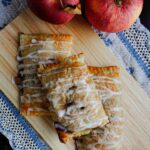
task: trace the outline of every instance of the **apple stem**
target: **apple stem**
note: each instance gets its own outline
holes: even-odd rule
[[[60,0],[60,4],[61,4],[63,10],[71,14],[76,14],[81,15],[81,5],[79,2],[77,5],[73,6],[69,5],[65,6],[64,7],[63,0]]]
[[[81,4],[79,3],[75,6],[73,6],[69,5],[64,7],[63,10],[71,14],[76,14],[81,15],[82,14],[81,11]]]
[[[62,8],[64,8],[63,1],[64,0],[60,0],[60,5],[61,3]]]
[[[114,0],[117,5],[120,6],[121,6],[122,2],[122,0]]]

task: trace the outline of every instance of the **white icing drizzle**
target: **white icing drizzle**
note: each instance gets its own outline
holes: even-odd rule
[[[93,89],[86,87],[88,88],[77,90],[76,89],[76,93],[88,92],[87,93],[87,94],[99,91],[97,89]]]
[[[35,89],[39,90],[37,89],[45,89],[42,87],[36,87],[38,86],[34,87],[36,86],[31,86],[21,85],[22,89],[23,88]]]
[[[115,107],[108,109],[113,112],[120,112],[125,110],[121,107]]]
[[[53,71],[40,74],[38,74],[39,77],[44,76],[46,76],[54,74],[58,74],[59,73],[64,72],[64,69],[60,69],[58,70],[53,70]]]
[[[73,81],[68,78],[63,79],[65,78],[60,78],[57,80],[57,84],[65,84],[65,86],[70,87],[71,87],[72,82]],[[78,85],[80,86],[81,84],[81,87],[86,89],[87,87],[88,89],[87,85],[88,87],[86,80],[87,76],[81,76],[79,80],[77,77],[78,81]],[[54,81],[52,80],[47,81],[46,83],[44,83],[43,87],[47,88],[47,86],[48,88],[51,84],[52,86]],[[37,75],[40,77],[44,75],[42,74]],[[98,91],[96,89],[92,91]],[[76,77],[73,78],[76,79]],[[92,88],[91,86],[90,88]]]
[[[106,145],[106,150],[113,149],[111,148],[116,148],[120,143],[121,145],[122,139],[122,138],[119,139],[118,137],[118,140],[114,141],[99,141],[98,144],[102,144]],[[96,145],[96,144],[95,143],[95,145]],[[97,150],[97,149],[96,148],[96,150]]]
[[[60,68],[62,69],[56,69],[49,72],[44,73],[40,74],[38,74],[39,77],[44,76],[52,75],[60,73],[65,72],[64,69],[65,68]],[[68,66],[67,70],[71,69],[70,70],[73,68],[77,68],[81,69],[86,67],[86,65],[82,66],[74,67],[69,68]],[[64,82],[66,80],[65,78]],[[84,81],[86,80],[84,79],[83,79]],[[92,75],[87,75],[90,76]],[[51,82],[50,80],[49,83]],[[86,76],[85,78],[87,78]],[[74,78],[75,78],[75,77],[74,76]],[[82,82],[82,81],[81,80],[81,82]]]
[[[93,141],[93,143],[89,144],[87,144],[87,149],[90,150],[99,150],[96,147],[97,144],[104,145],[105,145],[105,149],[109,150],[118,147],[122,140],[122,135],[119,130],[123,131],[123,126],[122,124],[124,120],[123,116],[118,115],[123,112],[123,108],[117,105],[115,105],[112,109],[112,105],[108,103],[108,105],[106,102],[106,106],[108,107],[107,111],[110,111],[107,113],[118,112],[115,116],[111,116],[109,117],[110,123],[107,124],[105,128],[104,126],[104,133],[101,131],[104,136],[100,138],[98,136],[98,143]],[[112,91],[112,90],[108,88],[104,86],[100,86],[101,89],[98,89],[99,92],[102,97],[102,101],[104,105],[105,103],[105,102],[110,100],[111,97],[116,95],[121,95],[121,92],[119,91]],[[96,84],[101,84],[102,82],[106,83],[115,84],[120,84],[120,81],[117,79],[112,78],[105,76],[94,76],[94,81],[96,81]],[[93,134],[94,134],[98,135],[96,134],[100,131],[98,130],[93,130]],[[79,147],[83,148],[82,147],[82,142],[79,141]],[[85,139],[86,141],[86,138],[91,138],[90,136],[88,137],[89,136],[85,137]],[[107,139],[111,138],[110,139],[110,140]],[[86,147],[84,144],[83,147],[85,146]]]
[[[106,133],[107,135],[112,137],[115,138],[120,138],[120,135],[114,130],[110,130],[112,131],[109,131]],[[108,142],[109,142],[109,141],[108,140]]]
[[[44,59],[48,58],[47,59],[51,57],[49,56],[39,56],[38,54],[46,53],[49,54],[60,54],[67,53],[71,50],[60,50],[62,51],[54,50],[47,50],[42,49],[38,50],[34,52],[32,52],[23,57],[19,56],[17,56],[17,61],[21,61],[25,59],[39,59],[46,58]]]
[[[39,85],[39,83],[38,79],[34,78],[30,78],[32,79],[27,79],[23,80],[21,85],[23,86],[21,87],[29,87],[30,89],[31,85],[31,82],[35,87],[35,85]]]
[[[61,51],[57,50],[47,50],[41,49],[43,50],[37,50],[37,54],[46,53],[51,53],[49,54],[53,53],[57,54],[58,53],[62,54],[65,53],[70,53],[70,50],[59,50]]]
[[[21,82],[24,83],[24,84],[28,82],[34,81],[36,84],[38,81],[38,80],[34,78],[30,78],[32,79],[26,79]]]
[[[29,67],[36,66],[42,64],[47,64],[54,63],[54,61],[50,60],[46,60],[48,61],[41,61],[36,63],[30,64],[20,64],[18,65],[18,69],[28,68]]]
[[[24,70],[19,72],[21,76],[27,75],[31,75],[36,74],[36,70],[34,69],[32,69],[28,71]]]
[[[113,129],[111,128],[116,129],[123,129],[123,125],[118,125],[114,124],[116,125],[112,124],[108,123],[110,124],[107,124],[107,127]]]
[[[48,79],[48,74],[41,75],[44,80],[44,84],[43,82],[44,87],[49,87],[49,95],[48,93],[47,98],[52,104],[54,109],[58,115],[59,116],[67,123],[69,129],[71,125],[72,130],[78,132],[76,131],[81,131],[90,128],[94,128],[98,126],[99,125],[101,125],[104,120],[104,119],[108,119],[108,117],[104,115],[104,118],[98,116],[102,108],[101,100],[97,99],[98,93],[97,89],[95,89],[95,85],[89,84],[87,81],[91,75],[86,75],[74,77],[74,76],[71,71],[70,74],[68,73],[69,76],[60,78],[54,81],[52,80],[47,82],[46,78],[44,77],[45,75]],[[66,108],[67,109],[60,109],[59,105],[61,106],[63,96],[69,97],[74,95],[74,93],[77,94],[81,95],[81,99],[80,101],[80,96],[75,95],[76,100],[74,102],[74,99],[72,100],[74,103]],[[64,69],[60,70],[55,70],[51,73],[57,73],[61,71],[64,71]],[[72,86],[75,86],[75,89],[68,91]],[[57,108],[59,108],[59,112],[58,113]],[[93,94],[92,99],[91,97],[92,93]],[[78,68],[80,69],[80,65]],[[80,108],[84,107],[83,108],[83,109]]]
[[[39,112],[48,112],[48,111],[40,107],[34,107],[34,111]]]
[[[31,42],[31,43],[35,44],[33,43],[37,43],[37,40],[36,39],[32,39]]]
[[[57,43],[58,42],[59,43],[68,44],[72,44],[72,42],[70,41],[56,41],[52,40],[40,41],[35,40],[37,39],[32,39],[32,43],[27,45],[21,46],[19,47],[19,51],[20,51],[26,48],[34,46],[38,46],[43,45]]]
[[[121,95],[121,92],[117,91],[119,92],[116,92],[104,87],[105,89],[102,90],[102,89],[97,90],[101,93],[99,94],[101,94],[103,103],[106,103],[104,102],[110,99],[108,98],[112,98],[110,97],[117,95]]]
[[[21,98],[21,102],[29,102],[34,101],[34,98],[39,98],[35,100],[37,101],[35,102],[43,102],[43,99],[42,101],[41,96],[43,96],[43,94],[41,93],[37,93],[35,94],[30,94],[22,95]]]
[[[97,148],[96,147],[97,144],[101,145],[105,145],[105,149],[108,150],[116,149],[117,146],[119,149],[123,140],[123,137],[120,138],[119,136],[118,140],[113,140],[109,141],[105,140],[99,140],[98,143],[87,144],[86,147],[87,145],[87,150],[100,150]],[[78,142],[79,147],[82,147],[82,144]],[[83,148],[85,146],[84,144]]]
[[[113,78],[106,76],[93,76],[93,78],[96,82],[97,79],[99,82],[104,82],[116,84],[121,84],[121,81],[115,78]],[[100,80],[101,79],[103,80]],[[106,80],[105,81],[105,79],[106,79]]]
[[[27,111],[28,114],[31,114],[29,113],[34,111],[39,112],[49,112],[47,111],[46,110],[41,108],[42,107],[34,107],[34,109],[30,107],[29,107]]]
[[[82,127],[83,126],[79,131],[87,129],[89,129],[97,127],[98,124],[102,124],[103,121],[108,119],[108,117],[106,116],[102,117],[104,118],[100,118],[98,119],[93,121],[93,122],[89,123],[86,125],[85,123],[81,123]],[[75,129],[78,131],[78,128]],[[94,121],[95,121],[96,122],[94,122]]]
[[[18,69],[21,69],[29,67],[35,66],[39,65],[36,63],[34,64],[20,64],[18,65]]]
[[[24,95],[20,97],[22,103],[23,102],[30,102],[31,100],[31,98],[29,94],[25,95]]]
[[[111,122],[120,122],[124,121],[124,118],[119,116],[114,116],[109,118]]]
[[[59,112],[58,110],[58,115],[59,117],[63,117],[65,114],[65,110],[60,110]]]
[[[42,93],[38,93],[30,95],[32,97],[39,97],[45,95]]]
[[[44,94],[42,91],[46,88],[39,86],[38,83],[40,81],[38,81],[36,73],[37,73],[37,66],[40,64],[47,64],[56,62],[55,57],[56,56],[66,55],[66,56],[71,54],[71,51],[69,47],[68,50],[65,50],[65,45],[63,44],[70,44],[73,42],[63,41],[56,41],[52,40],[40,41],[35,40],[37,39],[32,39],[32,43],[27,45],[21,46],[19,48],[20,51],[24,50],[26,48],[34,46],[40,46],[42,48],[40,49],[37,48],[37,50],[29,52],[26,56],[18,56],[17,59],[19,62],[24,60],[25,59],[30,59],[29,64],[27,61],[26,64],[19,64],[18,67],[19,71],[22,76],[24,75],[30,77],[29,75],[31,75],[34,77],[32,78],[23,80],[22,83],[23,84],[18,86],[18,87],[23,88],[28,88],[32,90],[35,90],[34,94],[28,94],[21,96],[21,102],[29,103],[30,105],[31,101],[40,102],[40,103],[43,102]],[[34,108],[30,108],[28,109],[28,113],[32,111],[39,111],[46,112],[46,110],[41,108],[42,107],[38,107]],[[55,50],[55,46],[54,43],[58,43],[62,49],[63,50]],[[30,86],[32,85],[32,82],[34,86]],[[32,62],[32,63],[30,62],[31,60]],[[62,44],[64,45],[61,45]],[[36,47],[35,48],[36,50]],[[48,55],[45,55],[46,54]]]
[[[29,113],[34,111],[33,108],[28,108],[28,111]]]
[[[14,76],[13,78],[12,76],[11,81],[12,83],[16,85],[15,80]]]

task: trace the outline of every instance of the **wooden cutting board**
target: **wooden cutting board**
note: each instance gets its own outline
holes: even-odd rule
[[[125,111],[125,122],[124,145],[124,150],[150,150],[150,99],[136,81],[121,67],[119,62],[113,54],[110,49],[109,50],[93,31],[89,25],[80,17],[75,18],[73,21],[66,25],[59,26],[53,25],[46,23],[35,17],[28,9],[18,17],[4,29],[0,33],[0,87],[16,107],[18,108],[18,91],[16,86],[12,82],[12,77],[17,75],[17,64],[16,60],[18,43],[18,32],[31,33],[68,33],[73,35],[74,41],[73,47],[76,52],[84,52],[86,55],[86,62],[91,65],[102,66],[115,65],[119,65],[121,70],[122,89],[123,91],[122,101],[122,105]],[[55,150],[72,150],[75,148],[71,142],[65,145],[60,143],[56,133],[52,126],[50,119],[47,117],[26,117],[26,118],[34,128],[46,142],[49,145]]]

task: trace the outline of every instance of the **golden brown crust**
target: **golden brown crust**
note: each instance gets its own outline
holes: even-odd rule
[[[61,41],[72,42],[73,39],[71,35],[67,34],[69,35],[65,34],[20,34],[20,45],[26,45],[31,43],[32,39],[35,39],[39,41],[41,40],[42,41],[46,39],[57,41]]]
[[[34,109],[35,106],[32,107],[32,111],[30,113],[29,108],[32,106],[26,107],[24,106],[27,104],[23,105],[25,104],[21,104],[20,107],[20,114],[26,116],[50,116],[50,115],[49,111],[45,111],[45,108],[42,109],[41,107],[43,106],[40,106],[41,110],[39,110],[37,111],[35,107]]]
[[[19,55],[18,59],[19,63],[18,67],[19,69],[19,75],[16,81],[20,84],[19,87],[21,87],[20,92],[20,113],[24,115],[39,115],[37,116],[49,115],[49,112],[47,107],[46,98],[44,95],[45,91],[42,90],[41,84],[38,78],[37,77],[37,69],[38,63],[46,63],[50,61],[52,62],[55,61],[61,61],[66,57],[67,57],[71,54],[72,46],[72,36],[70,35],[57,35],[53,34],[49,35],[43,34],[20,34],[20,40]]]
[[[40,65],[38,70],[40,74],[39,75],[43,87],[48,89],[47,98],[49,101],[50,105],[49,109],[51,113],[51,117],[54,122],[58,122],[61,126],[61,132],[58,127],[56,129],[59,134],[59,137],[61,141],[65,142],[72,138],[80,137],[82,135],[88,134],[92,129],[96,127],[105,125],[108,121],[100,101],[100,97],[96,89],[92,78],[89,74],[88,68],[84,62],[84,58],[83,54],[77,54],[79,55],[72,56],[64,59],[64,61],[56,64]]]
[[[59,139],[62,143],[66,143],[70,140],[72,139],[73,135],[72,133],[68,131],[68,129],[64,127],[59,123],[54,123],[54,126],[57,132]]]
[[[81,137],[81,136],[89,134],[91,131],[92,130],[85,130],[80,132],[74,133],[65,132],[61,130],[57,129],[56,130],[58,134],[59,139],[62,143],[66,143],[72,139],[75,138]]]
[[[102,100],[104,108],[110,122],[103,127],[99,127],[90,132],[90,134],[81,137],[77,139],[77,150],[90,150],[92,149],[97,150],[101,149],[102,150],[117,150],[121,149],[122,142],[123,126],[124,123],[123,118],[123,111],[120,104],[120,91],[119,72],[119,68],[115,66],[105,67],[94,67],[90,66],[89,69],[90,72],[93,76],[93,78],[96,84],[97,89],[98,89],[100,94],[102,94]]]
[[[56,69],[63,68],[76,67],[85,65],[84,60],[84,55],[83,53],[79,53],[81,54],[70,56],[71,57],[66,57],[65,60],[59,63],[43,64],[39,65],[38,70],[39,73],[46,73],[52,70],[56,70],[54,69],[58,68]]]
[[[119,67],[115,66],[99,67],[88,66],[89,72],[94,76],[99,76],[108,77],[110,78],[105,78],[105,80],[99,84],[96,84],[97,89],[102,89],[100,88],[105,87],[113,91],[117,91],[120,90],[120,86],[116,86],[116,83],[115,85],[113,81],[112,84],[110,82],[111,78],[118,79],[119,77],[119,71],[120,71]],[[97,81],[94,82],[97,83]]]
[[[58,130],[56,130],[60,141],[63,143],[66,143],[72,139],[72,134],[67,132],[68,133]]]
[[[118,78],[119,76],[119,67],[115,66],[100,67],[98,67],[88,66],[89,71],[92,75],[101,76],[106,76],[114,78]]]
[[[32,52],[36,52],[38,50],[43,50],[41,49],[47,50],[51,50],[51,52],[49,53],[42,53],[36,55],[43,56],[48,56],[49,58],[53,58],[61,61],[62,59],[71,55],[72,47],[72,36],[70,35],[58,35],[52,34],[48,35],[44,34],[21,34],[20,37],[20,45],[19,49],[21,54],[21,56],[25,56],[30,53]],[[26,59],[22,61],[25,63],[34,63],[36,62],[31,60],[33,59]],[[54,54],[53,50],[57,51]]]

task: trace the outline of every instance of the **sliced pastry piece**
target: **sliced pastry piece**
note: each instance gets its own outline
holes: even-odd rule
[[[89,67],[89,71],[93,77],[93,79],[95,83],[100,95],[102,95],[102,101],[104,109],[108,117],[109,121],[110,122],[103,127],[101,127],[95,128],[90,134],[83,136],[77,139],[76,142],[77,150],[117,150],[121,149],[122,144],[123,126],[124,123],[123,118],[123,110],[120,103],[120,89],[119,72],[119,68],[115,66],[110,66],[112,67],[106,67],[102,68],[96,67]]]
[[[87,66],[84,62],[84,58],[83,54],[79,54],[66,58],[63,62],[59,63],[44,65],[40,65],[39,70],[38,68],[39,73],[39,77],[43,86],[43,88],[47,89],[47,98],[49,102],[49,107],[50,115],[54,123],[60,139],[64,143],[68,141],[72,138],[79,137],[82,135],[88,134],[92,129],[98,126],[104,126],[108,121],[108,117],[106,116],[101,103],[101,98],[97,91],[91,75],[89,74]]]
[[[37,77],[37,66],[40,64],[44,64],[58,62],[62,60],[66,57],[70,56],[72,48],[72,36],[70,35],[57,35],[51,34],[53,35],[37,34],[33,35],[27,34],[20,34],[20,40],[19,55],[17,59],[19,63],[18,67],[19,71],[19,80],[21,81],[19,85],[20,91],[20,110],[21,114],[26,115],[49,115],[49,112],[47,108],[47,102],[45,98],[45,89],[43,89],[39,80]]]

